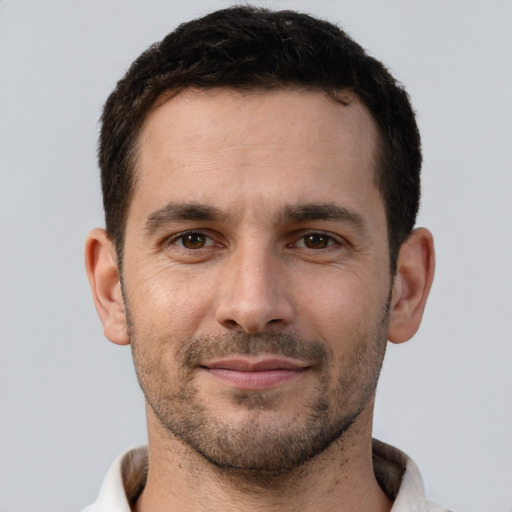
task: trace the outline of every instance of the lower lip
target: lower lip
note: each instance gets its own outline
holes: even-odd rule
[[[227,382],[237,389],[248,390],[261,390],[273,388],[279,386],[297,378],[303,374],[304,369],[281,369],[257,371],[243,371],[220,368],[211,368],[206,370],[213,376],[220,380]]]

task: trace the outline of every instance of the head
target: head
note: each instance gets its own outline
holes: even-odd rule
[[[373,397],[387,341],[406,342],[418,328],[433,275],[433,245],[428,230],[412,230],[418,204],[420,155],[418,134],[407,96],[385,69],[336,27],[293,12],[274,13],[245,7],[223,10],[182,26],[144,53],[133,65],[108,100],[104,111],[100,150],[107,230],[94,230],[87,241],[86,262],[95,300],[108,339],[119,344],[131,343],[138,377],[146,398],[150,433],[171,443],[178,439],[206,460],[225,468],[277,472],[291,470],[325,452],[348,433],[370,440]]]
[[[135,61],[110,96],[104,107],[99,152],[107,233],[114,242],[120,263],[122,259],[127,214],[137,177],[137,152],[141,127],[156,101],[164,96],[171,98],[187,88],[209,89],[227,87],[243,91],[261,91],[294,88],[323,91],[335,102],[346,104],[357,99],[368,109],[378,129],[377,162],[374,179],[385,204],[391,268],[393,274],[399,249],[413,229],[419,205],[421,156],[420,139],[413,111],[406,92],[381,63],[370,56],[342,30],[330,23],[290,11],[272,12],[264,9],[245,6],[225,9],[181,25],[162,40],[149,48]]]

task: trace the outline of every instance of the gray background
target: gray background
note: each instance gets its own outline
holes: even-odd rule
[[[146,46],[160,39],[180,22],[226,5],[230,2],[190,0],[186,2],[109,0],[44,1],[0,0],[0,244],[0,512],[77,510],[93,501],[108,465],[125,448],[145,441],[143,400],[133,374],[129,349],[112,345],[105,340],[91,300],[83,266],[83,241],[90,227],[103,224],[95,154],[100,109],[109,92],[130,63]],[[284,0],[256,4],[303,10],[339,23],[377,58],[382,59],[408,88],[417,112],[424,143],[424,200],[419,224],[428,226],[435,233],[438,258],[437,275],[421,331],[411,342],[389,348],[379,390],[374,435],[403,449],[419,463],[431,498],[461,512],[512,512],[512,388],[510,324],[512,309],[511,160],[512,0],[447,2]]]

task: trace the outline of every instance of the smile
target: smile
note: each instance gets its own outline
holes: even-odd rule
[[[249,391],[251,390],[255,391],[274,388],[288,382],[301,376],[309,367],[296,361],[278,358],[269,358],[258,361],[236,358],[211,362],[201,367],[216,379],[226,382],[237,389]]]

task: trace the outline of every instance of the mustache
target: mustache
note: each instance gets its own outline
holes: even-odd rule
[[[312,365],[323,365],[327,359],[327,350],[321,343],[315,340],[308,340],[299,336],[281,333],[274,333],[270,332],[250,334],[239,332],[216,336],[194,337],[189,339],[178,351],[176,359],[182,365],[191,367],[200,365],[204,362],[214,358],[228,357],[239,354],[248,355],[273,354],[303,360]]]

